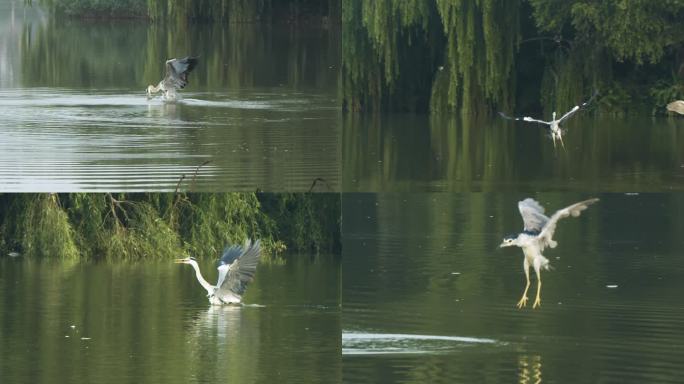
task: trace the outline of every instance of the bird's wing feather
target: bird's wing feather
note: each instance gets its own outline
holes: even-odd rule
[[[565,218],[570,216],[577,217],[590,205],[600,201],[597,197],[576,203],[555,212],[549,219],[538,236],[541,241],[542,248],[548,246],[555,247],[555,243],[553,240],[553,236],[555,232],[557,223],[560,219]]]
[[[578,111],[580,110],[580,106],[574,106],[573,108],[559,119],[559,123],[570,117]]]
[[[535,200],[531,198],[528,198],[518,203],[519,210],[524,222],[524,230],[532,232],[540,232],[549,219],[548,217],[544,215],[544,208]]]
[[[519,117],[512,117],[507,115],[502,112],[498,112],[499,115],[504,118],[509,120],[520,121],[523,119]]]
[[[183,89],[188,83],[188,74],[193,70],[199,60],[194,57],[186,57],[181,59],[173,59],[166,61],[166,72],[164,80],[166,86],[169,88],[173,87]]]
[[[217,287],[217,293],[219,297],[223,294],[231,294],[241,296],[245,291],[247,286],[254,278],[260,255],[260,240],[252,242],[248,240],[243,247],[240,247],[240,254],[227,270],[227,272],[224,278]]]
[[[550,122],[540,120],[531,118],[532,117],[526,116],[524,118],[523,116],[523,121],[528,122],[532,122],[539,123],[547,125],[550,125]]]
[[[219,261],[219,265],[229,265],[239,258],[242,253],[243,253],[243,249],[241,245],[233,245],[225,248]]]
[[[594,94],[585,102],[579,105],[577,105],[559,119],[559,123],[560,123],[573,115],[580,110],[588,107],[598,94],[598,90],[595,90]]]
[[[221,264],[217,269],[219,273],[218,278],[218,280],[216,286],[217,289],[222,286],[224,282],[228,272],[230,268],[230,264]]]

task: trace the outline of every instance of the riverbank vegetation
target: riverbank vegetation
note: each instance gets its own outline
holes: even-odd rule
[[[496,111],[561,111],[586,99],[596,88],[601,92],[597,109],[612,114],[624,114],[630,111],[663,112],[666,103],[684,95],[684,1],[638,1],[606,0],[598,1],[576,0],[422,0],[369,2],[362,0],[342,0],[343,52],[343,108],[354,111],[459,111],[465,115],[486,115]]]
[[[198,258],[216,258],[226,244],[240,243],[247,238],[262,238],[266,253],[272,256],[282,255],[287,250],[304,253],[335,252],[340,248],[340,202],[338,194],[179,193],[91,194],[0,194],[0,254],[18,253],[26,257],[65,259],[112,260],[168,259],[188,255]]]

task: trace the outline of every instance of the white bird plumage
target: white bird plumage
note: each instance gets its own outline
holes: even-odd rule
[[[541,269],[550,270],[549,260],[540,253],[547,247],[554,248],[558,245],[553,239],[557,224],[559,220],[570,216],[577,217],[590,205],[598,202],[599,198],[593,198],[576,203],[555,212],[550,218],[544,214],[544,209],[536,200],[529,198],[518,202],[518,207],[524,223],[523,232],[513,236],[505,237],[500,247],[518,246],[522,249],[525,256],[523,266],[526,278],[526,286],[521,299],[517,305],[519,309],[527,304],[527,293],[530,285],[529,272],[530,265],[534,268],[538,283],[536,297],[533,305],[534,309],[540,306]]]
[[[178,59],[170,59],[165,62],[165,77],[159,82],[157,86],[149,85],[146,90],[148,99],[153,97],[153,94],[161,91],[163,100],[166,101],[176,101],[178,98],[177,89],[183,89],[188,83],[188,75],[194,68],[199,60],[195,57],[188,57]]]
[[[548,126],[552,140],[553,140],[554,148],[556,147],[556,140],[560,141],[562,147],[565,148],[562,137],[563,131],[560,125],[561,124],[580,110],[586,108],[591,103],[598,93],[598,91],[596,91],[589,100],[581,104],[574,106],[573,108],[558,119],[556,119],[556,111],[552,112],[552,121],[545,121],[532,118],[528,116],[522,117],[512,117],[508,116],[502,112],[499,112],[499,115],[510,120],[520,121],[543,124]]]
[[[211,305],[237,304],[241,303],[243,295],[247,286],[254,278],[260,255],[260,240],[253,241],[247,240],[244,245],[234,245],[225,249],[219,263],[218,270],[219,273],[216,285],[212,285],[204,279],[200,271],[197,261],[191,257],[175,260],[176,263],[188,264],[192,266],[195,271],[196,277],[198,281],[207,292],[207,296]]]

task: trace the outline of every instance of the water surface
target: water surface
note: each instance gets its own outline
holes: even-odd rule
[[[500,118],[477,121],[464,121],[451,114],[420,115],[388,114],[377,116],[344,115],[342,152],[343,190],[363,192],[448,191],[468,192],[473,191],[590,191],[603,192],[684,191],[684,118],[654,118],[634,116],[622,118],[584,114],[580,113],[567,122],[564,138],[565,149],[555,146],[542,125],[508,121]]]
[[[43,263],[11,258],[0,259],[0,374],[3,383],[146,382],[189,383],[244,382],[265,383],[282,382],[336,382],[340,376],[339,263],[326,256],[315,262],[303,260],[282,265],[261,265],[244,298],[245,306],[211,307],[190,266],[170,263],[104,264],[87,264]],[[217,273],[213,261],[202,264],[203,273],[209,281],[215,281]]]
[[[182,102],[167,104],[158,99],[147,101],[143,95],[125,90],[95,91],[85,92],[69,89],[0,89],[0,105],[7,114],[2,120],[3,128],[0,134],[0,176],[3,180],[2,189],[6,191],[56,192],[125,190],[130,191],[173,191],[184,174],[188,181],[180,187],[197,191],[229,190],[234,191],[275,190],[308,191],[314,179],[323,178],[326,182],[324,192],[337,188],[338,159],[336,117],[333,100],[327,96],[274,90],[215,93],[185,92]]]
[[[543,252],[555,270],[542,272],[542,308],[531,310],[536,287],[533,273],[529,306],[519,311],[515,306],[524,289],[523,254],[519,248],[498,248],[504,235],[523,230],[516,203],[527,195],[519,194],[490,194],[389,193],[385,194],[343,194],[343,246],[342,325],[343,381],[348,383],[507,382],[677,382],[682,377],[684,305],[678,292],[683,291],[684,255],[684,194],[600,194],[601,201],[578,217],[560,222],[555,237],[559,247]],[[550,212],[591,195],[569,192],[537,194],[538,199]]]
[[[337,99],[337,82],[339,35],[335,27],[273,26],[256,24],[163,26],[143,21],[100,22],[71,20],[56,22],[36,8],[24,9],[21,1],[7,1],[0,4],[0,52],[7,53],[0,58],[0,190],[41,192],[76,191],[173,191],[184,174],[187,180],[179,187],[196,191],[308,191],[314,179],[323,178],[321,192],[339,189],[339,111]],[[145,88],[163,78],[165,59],[197,54],[200,62],[189,78],[190,84],[181,93],[182,101],[171,104],[145,98]]]

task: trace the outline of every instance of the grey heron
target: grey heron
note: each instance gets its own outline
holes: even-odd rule
[[[596,90],[589,100],[581,104],[573,106],[573,108],[558,119],[556,119],[556,111],[552,112],[552,121],[545,121],[532,118],[528,116],[522,117],[512,117],[508,116],[502,112],[499,112],[499,115],[510,120],[530,122],[543,124],[548,126],[552,140],[553,140],[554,148],[556,147],[556,140],[560,141],[562,147],[565,148],[562,138],[563,131],[559,125],[572,116],[581,109],[586,108],[591,103],[598,93]]]
[[[165,77],[159,82],[157,86],[149,85],[146,90],[148,99],[152,97],[154,93],[161,91],[163,92],[163,99],[167,101],[175,101],[177,98],[177,89],[183,89],[188,83],[188,75],[194,68],[199,60],[195,57],[187,57],[179,59],[174,58],[166,61],[165,66]]]
[[[549,260],[542,255],[542,251],[547,247],[554,248],[558,245],[553,239],[557,223],[561,219],[571,216],[576,217],[590,205],[597,202],[599,198],[593,198],[573,204],[557,211],[550,217],[544,216],[544,208],[535,200],[530,198],[518,202],[518,207],[524,223],[523,233],[505,237],[499,247],[516,246],[522,248],[524,255],[523,266],[526,278],[526,286],[521,299],[517,305],[518,309],[524,307],[527,302],[527,293],[530,285],[529,270],[530,265],[534,268],[538,283],[536,297],[533,305],[534,309],[540,306],[541,276],[540,278],[541,269],[550,270]]]
[[[219,263],[218,270],[219,274],[217,284],[214,286],[205,280],[200,271],[197,261],[191,257],[175,260],[176,263],[189,264],[194,268],[197,280],[207,292],[207,296],[211,305],[236,304],[241,303],[243,295],[248,284],[253,280],[259,260],[260,254],[260,240],[253,241],[247,240],[243,246],[238,245],[234,245],[225,249]]]

